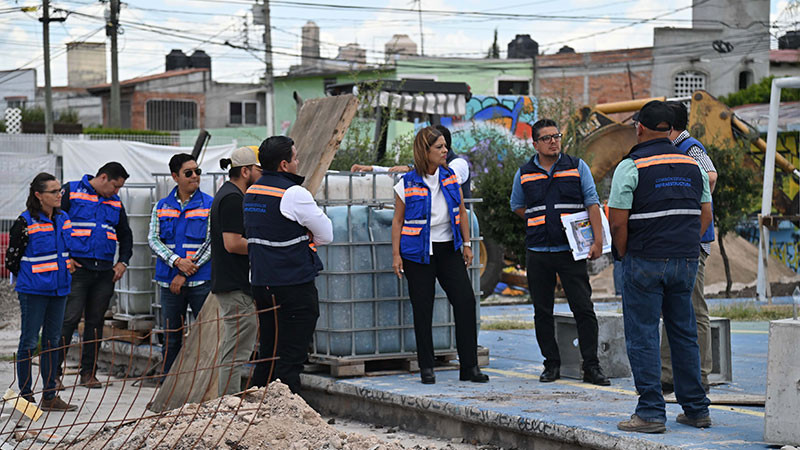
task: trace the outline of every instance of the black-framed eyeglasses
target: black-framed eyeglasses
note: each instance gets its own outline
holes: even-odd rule
[[[545,142],[550,142],[555,140],[559,140],[563,137],[561,133],[557,133],[557,134],[548,135],[539,137],[536,141]]]
[[[202,174],[202,170],[201,168],[197,168],[195,169],[188,169],[184,170],[184,174],[187,178],[191,177],[193,173],[199,176]]]
[[[60,194],[62,193],[62,189],[58,188],[60,189],[46,190],[48,191],[41,191],[41,193],[46,194]]]

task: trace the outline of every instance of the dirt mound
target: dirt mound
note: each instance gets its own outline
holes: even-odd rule
[[[99,435],[86,442],[73,443],[88,449],[157,448],[192,448],[205,449],[231,448],[242,449],[264,448],[293,450],[322,448],[360,450],[380,449],[384,450],[403,449],[401,445],[382,441],[376,437],[338,431],[330,425],[300,397],[291,393],[286,385],[279,382],[272,382],[267,389],[252,389],[241,397],[227,396],[200,404],[191,404],[139,422],[103,430]]]
[[[758,270],[758,247],[733,232],[725,237],[724,244],[729,260],[733,291],[754,292],[752,288],[756,282]],[[705,281],[705,294],[716,294],[725,291],[726,278],[724,266],[718,242],[714,241],[711,247],[711,253],[706,262]],[[800,275],[794,272],[778,259],[771,256],[768,263],[770,284],[790,284],[800,282]],[[613,295],[614,291],[613,276],[613,265],[590,278],[594,295]],[[776,292],[772,295],[781,295]]]

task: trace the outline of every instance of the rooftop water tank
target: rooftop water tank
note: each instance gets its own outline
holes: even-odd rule
[[[179,49],[172,49],[170,53],[166,57],[166,71],[176,70],[188,68],[190,67],[190,58]]]

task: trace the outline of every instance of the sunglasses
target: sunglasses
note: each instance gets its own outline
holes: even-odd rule
[[[193,170],[191,169],[184,170],[184,176],[187,178],[191,177],[193,173],[199,176],[202,174],[202,170],[201,168],[197,168]]]
[[[561,139],[562,135],[561,133],[557,133],[559,134],[548,135],[539,137],[537,140],[541,142],[549,142]]]

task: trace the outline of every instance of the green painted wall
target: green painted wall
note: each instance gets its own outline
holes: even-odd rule
[[[421,76],[435,76],[435,81],[446,82],[465,82],[471,87],[472,95],[496,95],[496,81],[502,77],[517,78],[532,80],[533,76],[533,64],[531,60],[474,59],[452,58],[430,58],[417,57],[396,60],[396,76],[400,78],[412,78],[416,75]]]
[[[260,145],[262,141],[266,138],[266,126],[251,127],[223,128],[206,129],[212,135],[208,145],[222,145],[231,143],[234,138],[237,142],[237,146],[256,145]],[[193,147],[199,132],[198,128],[193,130],[182,130],[179,132],[180,136],[180,145],[183,146]]]

